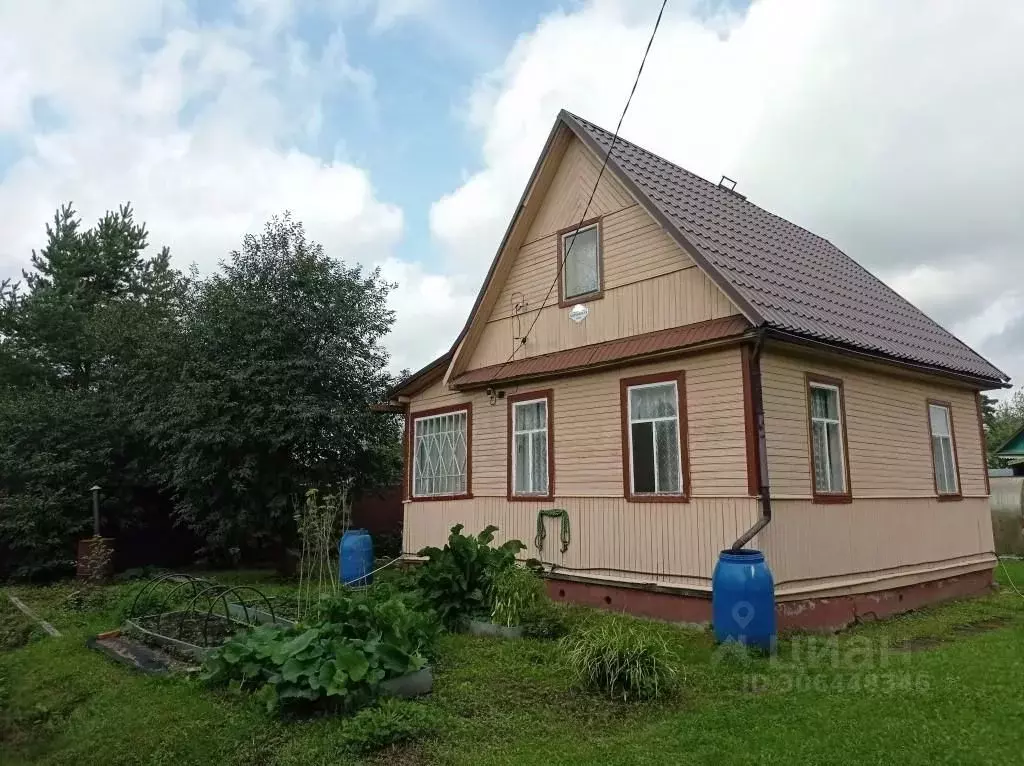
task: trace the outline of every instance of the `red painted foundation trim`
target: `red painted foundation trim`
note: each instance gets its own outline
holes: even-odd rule
[[[711,623],[711,602],[709,597],[685,595],[659,590],[653,590],[591,582],[558,579],[556,574],[547,579],[547,592],[554,601],[578,604],[667,621],[700,624]]]
[[[833,632],[857,623],[881,619],[943,601],[984,595],[992,591],[993,570],[985,570],[914,585],[862,594],[784,602],[777,604],[778,630],[783,631],[795,630]],[[709,624],[711,620],[711,596],[672,593],[656,586],[634,587],[560,578],[554,574],[548,576],[546,583],[548,595],[555,601],[578,604],[667,621],[695,624]]]
[[[986,570],[893,589],[854,595],[783,602],[776,605],[779,630],[837,631],[858,622],[868,622],[889,617],[940,602],[983,595],[991,592],[993,583],[993,570]]]

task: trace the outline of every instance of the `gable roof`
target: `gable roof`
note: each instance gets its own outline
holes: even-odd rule
[[[998,387],[1009,385],[1006,375],[826,240],[747,201],[742,195],[719,186],[619,137],[608,159],[608,168],[735,304],[751,324],[768,329],[783,339],[817,342],[936,371],[965,376]],[[394,387],[392,394],[411,392],[422,386],[421,375],[435,380],[467,334],[529,195],[559,129],[565,126],[602,160],[612,143],[613,134],[563,109],[559,114],[488,271],[466,323],[449,351]]]
[[[734,192],[691,173],[646,150],[618,138],[608,163],[640,201],[655,209],[661,222],[688,245],[691,254],[754,324],[812,339],[976,377],[1003,384],[1008,377],[825,239],[760,208]],[[612,143],[613,134],[564,110],[559,116],[602,158]]]
[[[1024,425],[1017,430],[1001,445],[994,451],[995,456],[1003,458],[1014,458],[1019,459],[1024,458]]]

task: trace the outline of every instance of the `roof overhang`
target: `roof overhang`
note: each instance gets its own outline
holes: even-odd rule
[[[765,337],[790,344],[820,351],[829,351],[845,356],[911,370],[925,374],[943,377],[956,381],[978,390],[991,390],[1012,387],[1009,382],[998,379],[981,377],[936,366],[898,358],[888,354],[861,349],[838,343],[824,341],[765,326],[761,331]]]
[[[427,387],[437,380],[443,377],[454,351],[450,350],[432,361],[419,370],[404,378],[388,391],[389,400],[402,396],[411,396]]]
[[[736,343],[750,334],[750,324],[743,316],[734,315],[728,317],[565,350],[471,370],[451,380],[453,388],[462,390],[489,387],[494,385],[587,373],[602,369],[713,349]]]

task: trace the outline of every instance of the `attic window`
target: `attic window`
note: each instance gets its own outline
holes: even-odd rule
[[[559,233],[558,259],[562,266],[561,301],[564,305],[601,297],[602,272],[601,253],[601,224],[597,220],[583,224],[577,234],[575,226]]]

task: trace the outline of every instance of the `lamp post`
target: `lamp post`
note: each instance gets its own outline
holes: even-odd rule
[[[93,504],[93,533],[94,537],[100,537],[99,496],[100,486],[94,484],[91,489]]]

